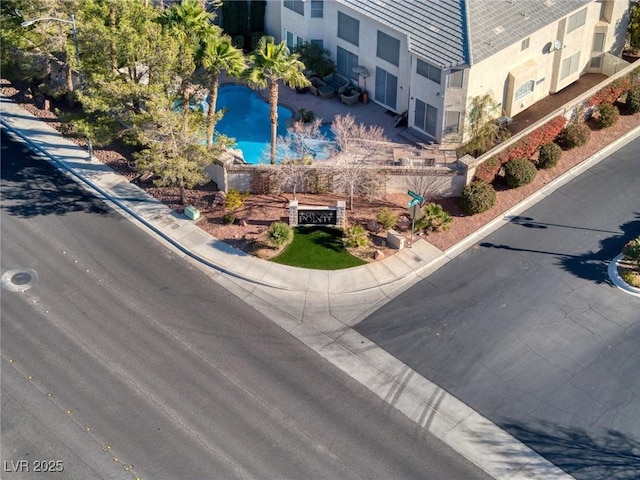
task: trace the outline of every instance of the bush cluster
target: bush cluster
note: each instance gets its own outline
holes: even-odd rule
[[[492,185],[484,181],[472,181],[469,185],[465,186],[462,192],[461,204],[463,209],[466,213],[471,215],[484,212],[492,208],[496,201],[496,193]]]
[[[590,128],[583,122],[578,122],[567,125],[558,137],[557,142],[563,149],[567,150],[584,145],[588,142],[590,135]]]
[[[540,146],[554,141],[558,135],[562,132],[566,124],[566,118],[563,116],[556,116],[544,125],[536,129],[525,137],[506,149],[502,152],[498,154],[499,159],[502,164],[515,159],[524,157],[529,158],[537,151]]]
[[[234,211],[241,207],[246,199],[249,195],[248,193],[240,192],[237,189],[233,188],[227,193],[225,200],[225,208],[231,211]]]
[[[376,215],[376,221],[379,226],[384,230],[389,230],[395,228],[398,222],[399,218],[397,214],[387,207],[383,207]]]
[[[344,240],[343,238],[344,243],[347,248],[358,248],[360,249],[366,247],[368,244],[368,236],[364,228],[360,225],[353,225],[355,226],[348,227],[345,231]]]
[[[267,232],[267,237],[268,241],[272,246],[276,247],[280,247],[286,245],[292,241],[294,234],[293,230],[290,226],[283,222],[272,222]]]
[[[501,167],[501,162],[497,156],[492,156],[487,160],[479,165],[476,170],[474,178],[480,181],[492,182],[498,173]]]
[[[234,213],[232,212],[228,212],[223,215],[222,219],[222,223],[225,225],[230,225],[234,223],[235,223],[236,217]]]
[[[634,114],[640,111],[640,86],[636,86],[630,90],[627,94],[625,106],[629,114]]]
[[[537,167],[541,169],[547,169],[552,168],[556,166],[561,157],[562,153],[561,147],[554,143],[550,143],[540,147],[538,160]]]
[[[587,101],[588,106],[597,106],[603,103],[607,102],[612,104],[615,103],[622,94],[630,89],[631,85],[631,79],[627,76],[619,78],[601,89]]]
[[[626,244],[623,248],[623,253],[625,260],[635,263],[640,267],[640,237],[632,240]]]
[[[426,232],[441,231],[446,231],[450,229],[452,221],[453,220],[450,214],[443,209],[442,206],[436,203],[430,203],[422,208],[423,216],[415,222],[415,230],[418,231],[422,230]]]
[[[528,158],[520,158],[509,161],[505,165],[505,183],[511,188],[517,188],[531,183],[537,174],[537,170],[534,164]]]
[[[607,128],[612,126],[616,124],[619,118],[619,111],[617,107],[612,104],[608,102],[602,102],[597,108],[596,120],[598,128]]]

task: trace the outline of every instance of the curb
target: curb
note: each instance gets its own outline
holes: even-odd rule
[[[611,262],[608,267],[608,274],[611,280],[615,286],[621,290],[626,293],[640,298],[640,288],[633,287],[624,281],[620,276],[617,269],[619,261],[623,258],[624,254],[620,253],[619,255],[614,258]]]

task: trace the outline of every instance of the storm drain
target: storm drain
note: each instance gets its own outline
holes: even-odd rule
[[[32,269],[14,269],[5,272],[0,279],[1,287],[8,291],[22,292],[31,288],[37,284],[38,280],[38,275],[36,271]]]

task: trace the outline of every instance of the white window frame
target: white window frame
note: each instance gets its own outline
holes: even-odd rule
[[[338,37],[347,42],[355,46],[359,46],[359,31],[360,21],[353,17],[342,12],[338,11]],[[355,26],[356,33],[354,39],[354,36],[350,34],[352,32],[345,31],[341,31],[341,25],[343,25],[340,20],[341,18]],[[351,41],[355,39],[355,43]]]
[[[462,112],[458,111],[445,111],[445,134],[458,134],[460,131],[460,121],[462,117]]]
[[[535,84],[535,80],[528,80],[520,85],[516,91],[514,96],[515,100],[518,100],[528,95],[533,92]]]
[[[568,17],[567,24],[567,28],[566,32],[569,33],[583,26],[586,22],[587,8],[583,8],[583,9]]]
[[[311,18],[323,18],[324,2],[323,0],[311,0],[310,4],[311,6]]]
[[[448,76],[448,88],[462,88],[464,83],[464,69],[452,69]],[[459,81],[457,80],[459,76]]]
[[[438,67],[431,64],[430,63],[420,59],[417,59],[416,69],[416,73],[440,85],[441,84],[442,70]],[[421,68],[421,64],[425,65]],[[420,70],[426,70],[422,72]]]
[[[592,51],[595,52],[603,52],[604,50],[605,43],[606,39],[606,34],[603,32],[596,32],[594,34]]]
[[[560,79],[562,80],[573,74],[574,74],[578,71],[580,60],[580,53],[582,52],[578,52],[563,60],[561,64]]]

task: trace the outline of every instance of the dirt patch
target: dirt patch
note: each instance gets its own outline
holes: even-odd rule
[[[622,115],[615,126],[605,129],[591,131],[590,140],[587,145],[563,152],[561,159],[553,169],[539,171],[531,184],[517,189],[498,189],[496,206],[487,212],[469,217],[463,213],[458,198],[447,198],[437,201],[454,217],[450,231],[436,232],[420,236],[442,250],[449,248],[548,183],[640,124],[640,113],[625,116],[621,107]],[[213,182],[186,192],[187,205],[192,205],[199,209],[203,218],[197,225],[215,237],[241,250],[269,259],[279,252],[267,246],[265,239],[268,226],[275,221],[288,219],[288,203],[292,196],[287,194],[271,195],[250,195],[240,209],[236,212],[237,220],[234,225],[224,225],[222,219],[226,212],[223,206],[216,203],[216,188]],[[140,183],[133,167],[133,149],[125,145],[117,144],[93,149],[97,158],[131,181],[136,183],[151,195],[165,203],[171,209],[182,212],[184,206],[179,204],[178,189],[157,187],[150,183]],[[409,197],[404,194],[390,194],[378,199],[355,198],[353,211],[347,211],[347,220],[349,224],[371,225],[378,211],[384,207],[390,208],[402,216],[398,229],[408,237],[410,224],[406,214],[406,207]],[[59,130],[64,127],[53,112],[37,108],[24,93],[2,80],[0,91],[17,102],[26,110],[49,123],[53,127]],[[396,251],[385,247],[384,235],[374,234],[369,248],[358,254],[369,261],[389,255]],[[335,206],[338,200],[348,200],[345,196],[298,194],[297,198],[300,205]],[[86,146],[86,140],[79,138],[71,138],[79,145]]]

